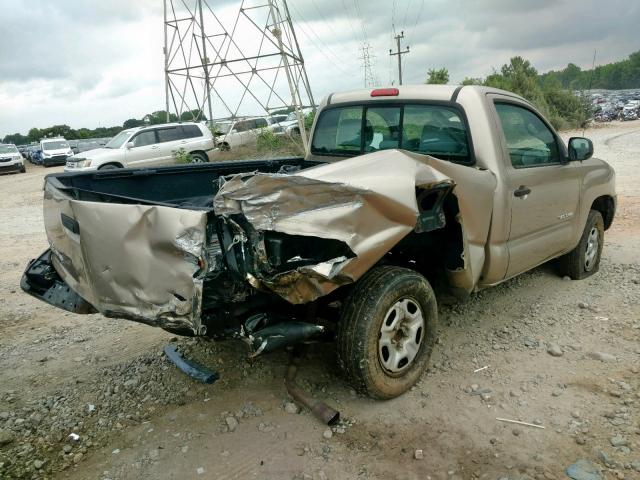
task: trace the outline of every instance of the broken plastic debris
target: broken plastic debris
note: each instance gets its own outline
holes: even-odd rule
[[[68,439],[75,442],[79,441],[80,437],[78,434],[74,433],[70,433],[68,436]]]
[[[200,475],[204,474],[205,470],[203,467],[198,467],[197,470],[196,469],[198,475]]]
[[[112,452],[112,454],[118,454],[120,453],[120,449],[114,449]]]

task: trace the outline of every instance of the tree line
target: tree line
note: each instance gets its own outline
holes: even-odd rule
[[[79,140],[93,138],[105,138],[114,136],[124,129],[147,125],[163,124],[167,122],[167,114],[165,110],[158,110],[146,115],[139,119],[131,118],[126,120],[122,126],[100,127],[93,129],[84,128],[74,129],[67,125],[56,125],[45,128],[31,128],[26,136],[19,133],[7,135],[2,139],[2,143],[12,143],[18,145],[22,145],[37,142],[44,138],[59,137],[63,137],[68,140]],[[203,113],[198,110],[183,112],[180,117],[180,121],[207,120]],[[169,121],[173,122],[178,121],[178,116],[170,112]]]
[[[589,89],[619,89],[640,88],[640,51],[630,54],[628,59],[600,66],[590,70],[582,70],[574,64],[570,63],[562,70],[539,74],[530,62],[519,56],[511,58],[509,62],[485,78],[465,78],[461,83],[465,85],[481,85],[503,89],[519,94],[534,104],[557,129],[582,127],[592,114],[590,100],[580,93],[574,95],[574,92]],[[445,68],[427,70],[426,84],[447,84],[449,80],[449,71]]]

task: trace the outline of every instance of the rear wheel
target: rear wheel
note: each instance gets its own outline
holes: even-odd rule
[[[195,152],[190,154],[192,159],[192,163],[205,163],[209,162],[207,156],[203,153],[199,152]]]
[[[404,393],[416,383],[426,367],[436,339],[437,317],[437,308],[435,296],[427,280],[415,271],[398,267],[387,266],[374,268],[358,281],[345,303],[338,328],[337,347],[339,364],[355,388],[372,397],[380,399],[389,399]]]
[[[591,210],[588,216],[584,231],[576,248],[559,259],[560,270],[562,275],[566,275],[575,280],[586,278],[598,271],[604,240],[604,223],[601,213],[595,210]]]

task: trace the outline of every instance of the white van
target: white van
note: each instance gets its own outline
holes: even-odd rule
[[[62,137],[56,138],[42,139],[40,142],[40,148],[43,166],[47,167],[55,165],[65,165],[69,157],[73,157],[74,154],[68,142]]]
[[[85,151],[68,160],[64,170],[73,172],[122,168],[141,168],[176,164],[175,153],[181,149],[190,154],[194,163],[204,163],[209,161],[209,157],[214,147],[213,137],[206,125],[198,123],[176,123],[139,127],[122,131],[101,148]]]

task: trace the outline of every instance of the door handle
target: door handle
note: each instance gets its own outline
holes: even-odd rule
[[[155,150],[160,148],[159,147],[159,146],[155,145],[150,148]]]
[[[514,191],[514,196],[521,198],[526,196],[531,193],[531,189],[523,185],[522,184],[519,188]]]

